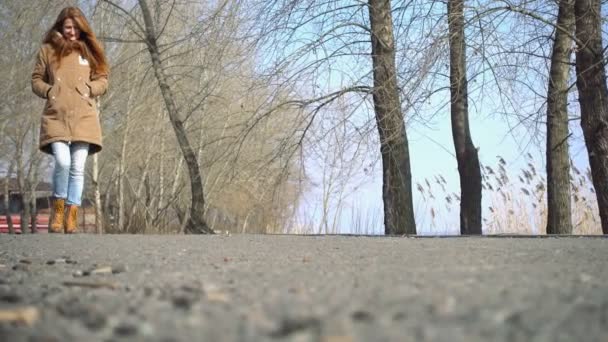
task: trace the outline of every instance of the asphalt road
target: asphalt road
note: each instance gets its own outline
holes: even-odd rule
[[[220,235],[214,236],[52,235],[44,234],[15,236],[1,234],[0,239],[0,341],[312,341],[335,342],[366,341],[608,341],[608,239],[600,237],[522,238],[419,238],[397,237]]]

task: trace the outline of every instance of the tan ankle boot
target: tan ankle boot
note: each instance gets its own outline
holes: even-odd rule
[[[49,229],[49,233],[63,233],[64,229],[65,204],[65,199],[59,198],[53,199],[53,212]]]
[[[71,234],[76,232],[77,230],[77,224],[78,206],[74,205],[69,205],[68,207],[66,216],[65,221],[65,233],[67,234]]]

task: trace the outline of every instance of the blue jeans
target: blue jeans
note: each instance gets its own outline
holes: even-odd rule
[[[55,160],[55,166],[53,176],[53,197],[58,198],[67,199],[65,204],[80,206],[84,183],[84,174],[85,164],[89,149],[89,144],[81,142],[69,142],[59,141],[51,144],[52,149]]]

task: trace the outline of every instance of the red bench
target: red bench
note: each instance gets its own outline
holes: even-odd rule
[[[48,233],[49,214],[37,214],[37,233]],[[21,232],[21,220],[20,215],[11,215],[11,219],[15,233],[20,234]],[[6,215],[0,215],[0,233],[9,233],[9,230]],[[31,229],[31,223],[28,224],[28,229]]]

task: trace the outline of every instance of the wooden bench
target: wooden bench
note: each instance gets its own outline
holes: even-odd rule
[[[48,233],[49,215],[47,214],[37,214],[37,233]],[[11,221],[12,221],[15,233],[21,234],[21,219],[20,215],[11,215]],[[8,223],[6,215],[0,215],[0,233],[9,233]],[[28,224],[28,229],[31,229],[31,224],[32,223]]]

